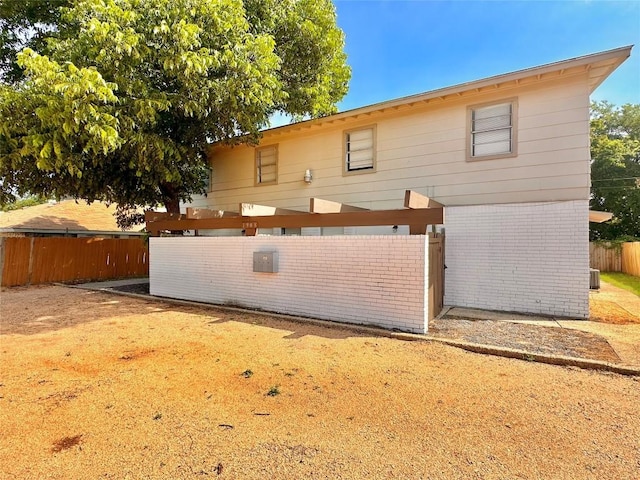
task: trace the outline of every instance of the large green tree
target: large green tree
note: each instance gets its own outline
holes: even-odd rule
[[[618,107],[606,102],[593,102],[591,108],[591,180],[592,184],[590,205],[592,209],[610,212],[615,215],[612,221],[600,224],[591,224],[590,235],[592,240],[613,240],[626,237],[640,237],[640,105],[628,104]]]
[[[0,0],[0,77],[6,82],[17,82],[22,76],[23,72],[17,63],[17,53],[27,46],[39,51],[46,51],[46,38],[55,33],[59,24],[62,11],[60,7],[65,7],[70,5],[71,0]]]
[[[212,142],[255,142],[272,114],[279,111],[298,118],[322,116],[336,111],[335,105],[346,93],[350,70],[346,63],[343,32],[337,28],[334,5],[328,0],[78,0],[62,16],[55,36],[47,40],[48,57],[27,48],[18,55],[18,64],[24,71],[24,79],[14,85],[0,85],[0,203],[10,201],[17,195],[70,196],[91,201],[96,199],[119,204],[121,214],[137,207],[165,205],[170,213],[179,211],[179,201],[189,201],[193,194],[204,193],[207,170],[205,151]]]

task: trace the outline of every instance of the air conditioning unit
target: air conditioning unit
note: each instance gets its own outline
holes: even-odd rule
[[[590,289],[592,289],[596,290],[600,289],[600,271],[596,269],[590,269]]]

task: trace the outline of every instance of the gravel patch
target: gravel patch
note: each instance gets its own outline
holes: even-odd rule
[[[431,321],[428,336],[458,340],[485,345],[522,350],[533,353],[581,358],[617,363],[620,359],[608,342],[601,336],[591,333],[554,327],[515,323],[504,321],[457,319],[445,316],[444,318]]]

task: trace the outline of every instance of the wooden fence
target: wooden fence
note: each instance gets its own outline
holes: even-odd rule
[[[609,245],[605,245],[594,243],[590,243],[590,267],[605,272],[621,272],[636,276],[640,276],[640,242],[625,242],[618,248]]]
[[[2,275],[0,284],[4,287],[60,282],[71,282],[148,276],[148,250],[142,239],[64,238],[39,237],[13,238],[0,238],[0,271]]]
[[[629,242],[623,244],[621,253],[622,263],[622,272],[636,276],[640,276],[640,242]]]

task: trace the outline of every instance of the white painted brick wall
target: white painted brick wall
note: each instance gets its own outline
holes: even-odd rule
[[[154,295],[220,304],[237,305],[277,312],[357,324],[367,324],[417,333],[426,333],[428,308],[426,290],[428,270],[427,236],[280,236],[258,237],[222,237],[150,238],[150,292]],[[279,256],[279,273],[253,273],[253,253],[257,251],[277,251]]]
[[[448,207],[445,211],[446,250],[445,255],[445,305],[507,311],[513,311],[588,319],[589,311],[589,256],[588,233],[588,200],[577,201]]]

